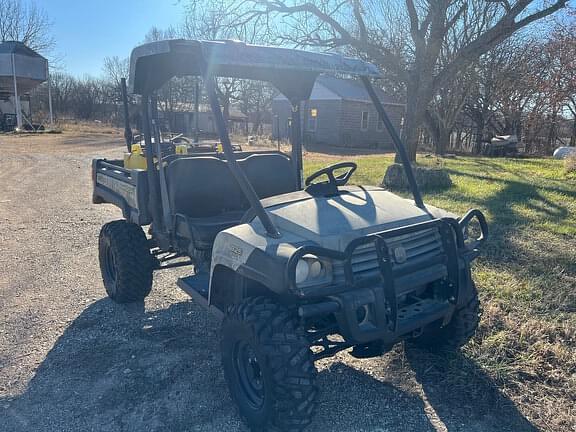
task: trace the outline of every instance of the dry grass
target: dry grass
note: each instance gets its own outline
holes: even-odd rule
[[[576,177],[576,154],[572,154],[572,155],[567,156],[564,162],[564,166],[565,170],[568,175]]]
[[[576,341],[573,320],[547,320],[528,309],[524,310],[508,303],[485,297],[483,321],[475,341],[468,345],[465,352],[486,371],[497,386],[515,402],[523,413],[534,423],[543,429],[553,431],[569,431],[575,425],[576,407],[573,400],[576,393],[576,357],[575,353]]]
[[[62,120],[57,122],[56,127],[66,133],[84,134],[89,133],[119,135],[123,134],[121,129],[110,124],[94,121],[70,120]]]

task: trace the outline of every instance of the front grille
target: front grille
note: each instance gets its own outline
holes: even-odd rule
[[[441,238],[437,229],[433,228],[391,238],[386,240],[389,250],[389,255],[392,261],[394,270],[401,270],[409,266],[416,266],[420,263],[424,263],[434,257],[443,253]],[[375,242],[369,242],[358,246],[353,252],[351,262],[352,268],[352,272],[356,280],[372,277],[377,277],[379,273],[378,259]],[[342,284],[345,280],[344,265],[338,264],[333,268],[334,282]],[[396,249],[402,249],[397,252]]]

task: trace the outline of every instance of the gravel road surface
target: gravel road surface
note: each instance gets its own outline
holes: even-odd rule
[[[117,306],[105,297],[97,261],[97,238],[102,223],[122,217],[113,206],[91,204],[90,160],[94,157],[114,157],[123,154],[120,136],[101,134],[66,134],[55,136],[0,137],[0,385],[0,432],[128,431],[246,431],[229,396],[220,365],[219,322],[177,289],[175,282],[182,269],[156,274],[153,290],[143,305]],[[310,431],[413,431],[524,431],[535,430],[497,389],[486,380],[480,368],[462,378],[464,387],[443,385],[442,375],[456,359],[442,360],[400,345],[379,359],[357,360],[344,353],[318,363],[321,392],[318,412]],[[469,386],[475,386],[475,398],[469,398]]]

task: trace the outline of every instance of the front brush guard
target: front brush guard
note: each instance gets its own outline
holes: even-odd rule
[[[449,218],[436,219],[408,226],[392,229],[362,237],[351,242],[343,253],[314,246],[302,246],[289,259],[286,276],[294,293],[304,298],[307,294],[299,290],[294,279],[294,271],[298,260],[304,255],[309,253],[322,257],[344,261],[346,280],[342,287],[333,286],[324,288],[324,296],[318,291],[314,297],[324,297],[324,301],[302,305],[298,310],[301,317],[321,316],[333,313],[338,320],[340,329],[347,340],[362,343],[378,339],[392,342],[402,335],[418,329],[438,319],[449,319],[459,301],[460,289],[460,258],[470,263],[479,253],[478,248],[487,241],[488,231],[485,217],[478,209],[468,211],[460,220]],[[426,302],[411,311],[411,319],[400,319],[397,302],[395,281],[401,276],[392,264],[392,260],[388,252],[387,239],[430,228],[437,229],[440,233],[443,253],[419,265],[425,268],[438,264],[444,265],[446,270],[441,282],[449,291],[446,302]],[[352,271],[351,261],[354,249],[360,245],[374,241],[378,255],[379,275],[373,280],[357,280]],[[464,234],[468,225],[476,217],[481,227],[481,236],[466,244]],[[357,310],[361,307],[368,307],[374,320],[370,325],[358,323]],[[326,292],[330,289],[336,291]]]
[[[488,227],[484,214],[479,209],[471,209],[462,217],[457,221],[461,232],[464,236],[470,223],[475,219],[477,220],[480,226],[481,233],[479,237],[468,243],[464,242],[463,246],[465,250],[464,257],[469,261],[471,261],[478,257],[480,253],[480,249],[486,242],[489,234]]]

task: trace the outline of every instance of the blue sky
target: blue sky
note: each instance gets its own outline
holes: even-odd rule
[[[100,0],[91,1],[80,0],[36,0],[36,4],[46,12],[53,23],[52,31],[57,45],[54,54],[61,59],[60,64],[69,73],[80,76],[86,74],[101,75],[103,59],[108,56],[128,57],[133,47],[142,42],[147,31],[153,26],[163,29],[181,22],[183,6],[176,0]]]

